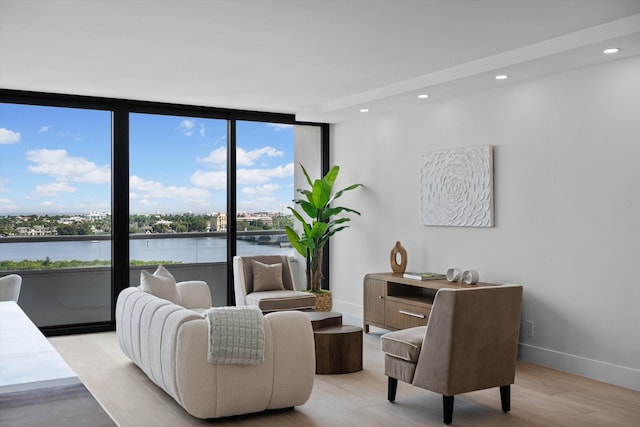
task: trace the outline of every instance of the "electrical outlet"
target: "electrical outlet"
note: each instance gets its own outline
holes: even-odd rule
[[[530,337],[534,337],[534,322],[531,320],[526,320],[524,323],[524,332],[526,336]]]

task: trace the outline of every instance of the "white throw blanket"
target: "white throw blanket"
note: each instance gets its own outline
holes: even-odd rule
[[[254,365],[261,364],[264,360],[264,348],[265,344],[264,333],[264,321],[262,312],[259,308],[251,306],[241,306],[237,307],[211,307],[206,314],[209,326],[209,347],[208,362],[214,364],[241,364]]]

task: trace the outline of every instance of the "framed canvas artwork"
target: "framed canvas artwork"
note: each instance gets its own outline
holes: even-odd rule
[[[425,153],[421,158],[421,221],[422,225],[445,226],[478,227],[494,227],[493,202],[493,145],[480,146]]]

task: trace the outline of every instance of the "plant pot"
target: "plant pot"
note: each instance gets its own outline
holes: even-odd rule
[[[332,307],[332,296],[331,292],[323,292],[321,293],[315,293],[316,299],[316,304],[315,309],[316,311],[327,312],[331,311]]]

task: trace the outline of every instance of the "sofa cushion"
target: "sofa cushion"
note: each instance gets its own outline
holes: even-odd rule
[[[142,290],[158,297],[169,301],[177,305],[181,305],[181,297],[176,285],[175,277],[163,266],[161,264],[152,275],[143,269],[141,272],[141,276],[140,281]]]
[[[246,298],[247,305],[257,306],[264,312],[280,311],[289,310],[311,309],[315,308],[315,295],[305,292],[297,291],[282,290],[278,291],[254,292],[247,295]]]
[[[282,277],[282,263],[266,264],[253,260],[252,263],[253,287],[254,292],[270,291],[275,290],[285,290]]]
[[[427,326],[421,326],[397,331],[384,334],[381,338],[381,346],[384,353],[400,359],[415,363],[418,359],[426,331]]]

